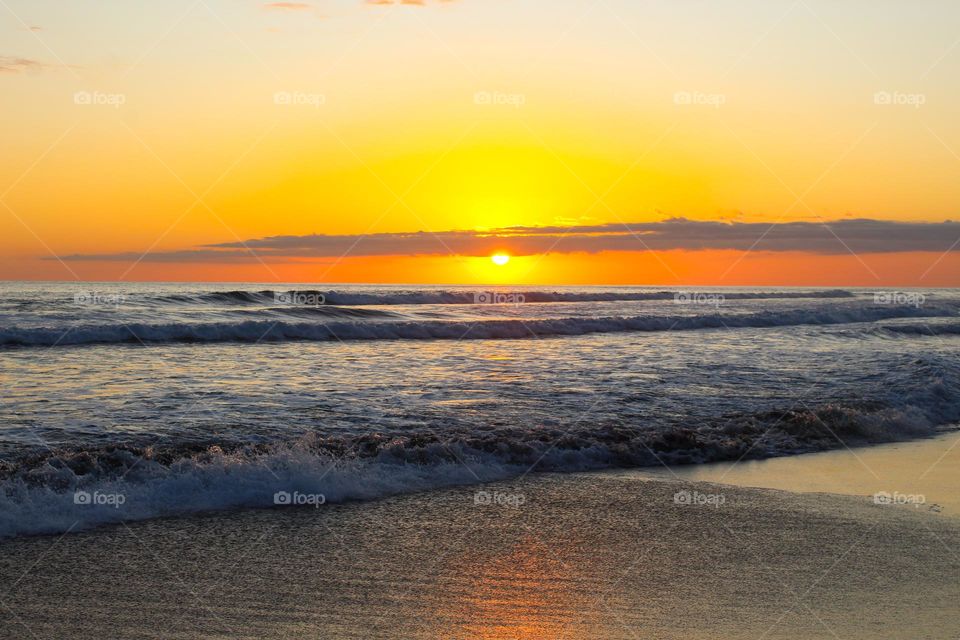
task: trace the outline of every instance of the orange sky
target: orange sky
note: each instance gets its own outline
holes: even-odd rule
[[[302,260],[290,263],[251,263],[243,265],[201,265],[203,279],[213,281],[261,282],[331,282],[350,283],[381,282],[423,284],[641,284],[731,286],[735,285],[776,286],[895,286],[955,287],[960,269],[960,255],[933,256],[925,252],[879,254],[816,256],[798,252],[669,251],[661,252],[607,252],[599,254],[558,254],[514,258],[504,267],[495,266],[488,258],[403,256]],[[12,279],[79,279],[93,281],[129,280],[158,281],[198,281],[198,265],[141,263],[131,268],[129,263],[72,263],[69,270],[54,261],[45,261],[38,272],[33,264],[11,272]]]
[[[960,286],[955,237],[937,250],[850,254],[810,251],[744,251],[576,252],[517,258],[500,269],[477,257],[424,255],[304,257],[258,262],[78,261],[68,255],[149,254],[282,235],[339,235],[650,222],[674,218],[773,223],[834,221],[855,218],[906,222],[955,220],[960,199],[959,50],[952,47],[960,9],[952,2],[930,2],[923,11],[865,2],[745,2],[725,7],[698,3],[554,2],[479,0],[384,6],[349,0],[284,9],[257,2],[161,3],[147,7],[73,7],[50,1],[13,0],[0,26],[0,142],[0,278],[486,283],[776,284]]]

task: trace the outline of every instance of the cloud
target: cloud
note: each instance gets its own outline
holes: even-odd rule
[[[366,4],[380,6],[400,5],[415,6],[427,6],[428,2],[427,0],[365,0]],[[456,0],[437,0],[437,3],[448,3]]]
[[[300,2],[270,2],[264,4],[264,8],[270,10],[293,11],[298,11],[311,9],[312,5]]]
[[[8,56],[0,56],[0,73],[16,74],[28,71],[41,71],[48,66],[35,60],[20,57]]]
[[[516,256],[550,253],[665,250],[721,250],[812,253],[823,255],[913,252],[935,252],[960,251],[960,222],[947,221],[939,223],[899,222],[865,219],[851,219],[829,222],[750,223],[688,220],[684,218],[672,218],[663,221],[569,226],[507,227],[485,231],[458,230],[431,232],[396,233],[277,236],[207,245],[178,251],[150,253],[142,258],[145,262],[228,263],[258,260],[287,261],[316,258],[401,255],[422,256],[486,256],[496,251],[506,251]],[[62,260],[83,261],[124,261],[141,259],[137,252],[106,254],[82,254],[63,256]]]

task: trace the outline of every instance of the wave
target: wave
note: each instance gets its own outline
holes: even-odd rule
[[[170,295],[157,298],[161,302],[204,304],[267,304],[286,299],[309,298],[322,300],[328,305],[366,306],[371,305],[462,305],[488,302],[487,297],[501,293],[529,303],[600,302],[672,300],[679,294],[683,296],[684,290],[631,292],[575,292],[513,291],[497,288],[489,291],[477,290],[439,290],[399,291],[368,293],[354,291],[348,292],[332,290],[272,290],[250,291],[239,290]],[[748,300],[779,299],[834,299],[853,298],[855,293],[845,290],[839,290],[730,292],[709,290],[710,294],[721,295],[726,299]]]
[[[958,313],[954,307],[926,305],[922,307],[892,306],[818,308],[736,314],[683,315],[537,319],[524,320],[504,319],[469,322],[433,320],[407,321],[300,323],[293,322],[258,320],[227,322],[148,324],[141,323],[0,329],[0,346],[58,346],[102,343],[233,342],[264,342],[354,340],[505,339],[626,332],[650,332],[726,328],[766,328],[803,325],[829,325],[878,321],[895,318],[952,317]]]
[[[894,333],[921,336],[960,335],[960,323],[931,323],[929,324],[904,324],[886,325],[882,326],[883,330]]]
[[[274,300],[275,296],[272,291],[251,291],[236,290],[227,291],[196,293],[172,294],[153,297],[147,297],[146,301],[151,302],[187,304],[219,303],[226,304],[266,303]]]
[[[359,308],[326,305],[312,306],[303,306],[289,305],[287,306],[277,306],[254,308],[247,308],[230,310],[234,314],[252,316],[264,314],[272,314],[308,318],[372,318],[376,319],[403,318],[401,314],[381,309]]]
[[[0,466],[0,537],[73,531],[101,524],[225,509],[272,507],[291,495],[314,496],[314,502],[329,503],[373,499],[395,494],[503,479],[535,471],[563,472],[764,458],[927,436],[938,433],[938,426],[960,419],[955,382],[933,371],[911,403],[896,405],[878,403],[828,404],[811,409],[803,406],[777,411],[739,414],[656,427],[618,423],[600,424],[570,432],[556,427],[510,428],[493,432],[440,434],[429,430],[396,436],[376,434],[350,437],[322,437],[312,433],[292,442],[224,447],[191,445],[168,449],[120,447],[42,453]]]

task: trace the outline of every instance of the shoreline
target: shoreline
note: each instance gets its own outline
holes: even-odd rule
[[[950,551],[960,543],[960,522],[911,509],[875,505],[863,497],[797,493],[602,472],[539,474],[518,480],[442,489],[366,502],[214,513],[120,524],[62,536],[16,538],[0,542],[0,581],[5,593],[0,611],[0,637],[285,638],[289,637],[374,638],[751,638],[898,638],[907,637],[950,638],[960,621],[959,557]],[[677,499],[683,493],[714,497],[714,503]]]
[[[289,638],[513,638],[540,637],[621,639],[647,637],[673,639],[954,638],[959,622],[960,523],[954,501],[942,497],[960,488],[960,432],[927,439],[753,461],[676,467],[533,474],[523,478],[441,488],[376,499],[318,506],[217,511],[106,525],[74,533],[0,539],[0,638]],[[931,500],[920,508],[875,503],[869,494],[879,481],[898,491],[924,489]],[[925,484],[908,485],[909,477],[923,474]]]

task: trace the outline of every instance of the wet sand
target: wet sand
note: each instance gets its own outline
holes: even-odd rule
[[[633,473],[660,478],[670,478],[686,481],[703,481],[811,493],[815,492],[867,496],[885,494],[892,500],[912,504],[919,509],[934,510],[950,517],[960,517],[960,433],[953,431],[934,438],[872,446],[867,448],[845,449],[788,457],[730,463],[653,468]]]
[[[955,638],[960,628],[960,521],[928,511],[875,504],[867,498],[789,492],[644,478],[637,474],[596,473],[529,477],[518,481],[449,489],[362,503],[226,513],[132,523],[61,536],[22,538],[0,542],[0,638],[728,638]]]

